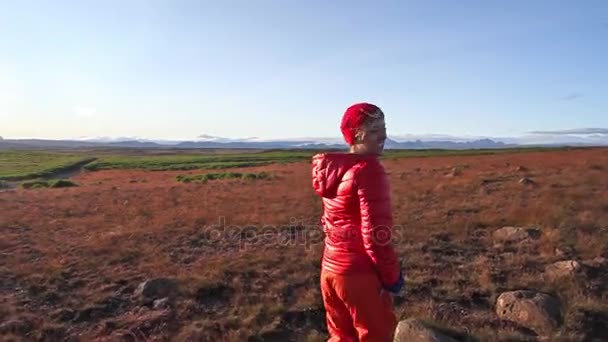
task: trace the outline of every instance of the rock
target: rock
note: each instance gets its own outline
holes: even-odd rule
[[[547,266],[545,269],[545,275],[547,279],[551,280],[555,280],[560,278],[571,277],[580,271],[582,267],[580,263],[574,260],[569,260],[565,261],[560,261]]]
[[[525,290],[520,291],[514,291],[502,293],[497,299],[496,308],[496,312],[499,318],[517,323],[524,327],[531,329],[540,335],[548,335],[557,329],[562,323],[561,303],[560,300],[547,294]]]
[[[20,335],[24,335],[32,330],[32,323],[24,320],[16,319],[11,319],[13,320],[8,320],[0,324],[0,334],[7,334],[11,333]]]
[[[165,297],[165,298],[155,300],[153,303],[153,308],[158,310],[159,309],[165,309],[170,307],[170,305],[169,298]]]
[[[524,177],[519,180],[519,182],[520,184],[525,185],[534,185],[537,183],[531,179],[527,177]]]
[[[527,172],[528,170],[529,169],[523,166],[517,166],[515,169],[516,172]]]
[[[455,177],[461,175],[462,175],[462,169],[457,167],[455,167],[451,169],[449,173],[445,174],[446,177],[450,178]]]
[[[178,289],[176,281],[171,279],[165,278],[157,278],[141,282],[133,294],[144,299],[160,299],[166,297],[171,297],[176,295]]]
[[[420,321],[412,318],[399,322],[395,332],[394,342],[458,342],[453,338],[449,337],[434,330],[426,326]]]
[[[528,229],[520,227],[503,227],[493,232],[492,236],[495,243],[514,243],[519,242],[533,238],[537,237],[538,231],[534,229]]]

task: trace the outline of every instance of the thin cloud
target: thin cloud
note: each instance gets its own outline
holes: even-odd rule
[[[557,99],[560,100],[565,101],[569,101],[577,99],[583,96],[583,94],[577,93],[572,93],[565,96],[563,96]]]
[[[608,128],[584,128],[582,129],[559,130],[553,131],[534,131],[529,133],[535,134],[548,135],[588,135],[593,134],[608,135]]]

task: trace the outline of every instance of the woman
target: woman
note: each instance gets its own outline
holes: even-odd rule
[[[396,327],[396,319],[392,307],[392,298],[389,292],[396,294],[402,290],[404,282],[399,263],[392,246],[391,237],[392,216],[387,176],[378,158],[382,154],[386,137],[386,130],[383,112],[377,106],[367,103],[357,103],[348,108],[341,121],[341,130],[344,138],[350,147],[349,153],[323,153],[315,155],[312,162],[313,189],[322,197],[324,212],[321,220],[326,235],[321,269],[321,287],[326,313],[326,319],[331,342],[354,341],[391,341]]]

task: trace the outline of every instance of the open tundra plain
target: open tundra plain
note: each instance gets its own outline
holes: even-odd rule
[[[327,338],[323,306],[318,283],[323,234],[319,224],[322,203],[311,187],[310,151],[28,151],[0,152],[0,340],[91,341],[322,341]],[[608,341],[608,149],[594,149],[388,152],[383,161],[390,178],[395,228],[393,241],[408,280],[403,294],[393,298],[399,320],[409,320],[399,328],[404,342],[410,328],[461,341],[532,341],[544,338],[559,341]]]

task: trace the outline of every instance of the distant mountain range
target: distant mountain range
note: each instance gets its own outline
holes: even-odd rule
[[[57,148],[179,148],[184,149],[215,148],[285,149],[342,149],[346,147],[341,138],[311,138],[266,140],[254,137],[239,139],[233,139],[203,134],[192,140],[155,140],[129,137],[123,138],[109,138],[105,137],[91,138],[86,137],[67,140],[31,139],[0,139],[0,149]],[[385,143],[386,149],[482,149],[527,146],[608,146],[608,135],[602,133],[589,137],[572,136],[557,132],[541,132],[521,138],[469,138],[435,135],[417,136],[413,135],[401,136],[391,136]]]

